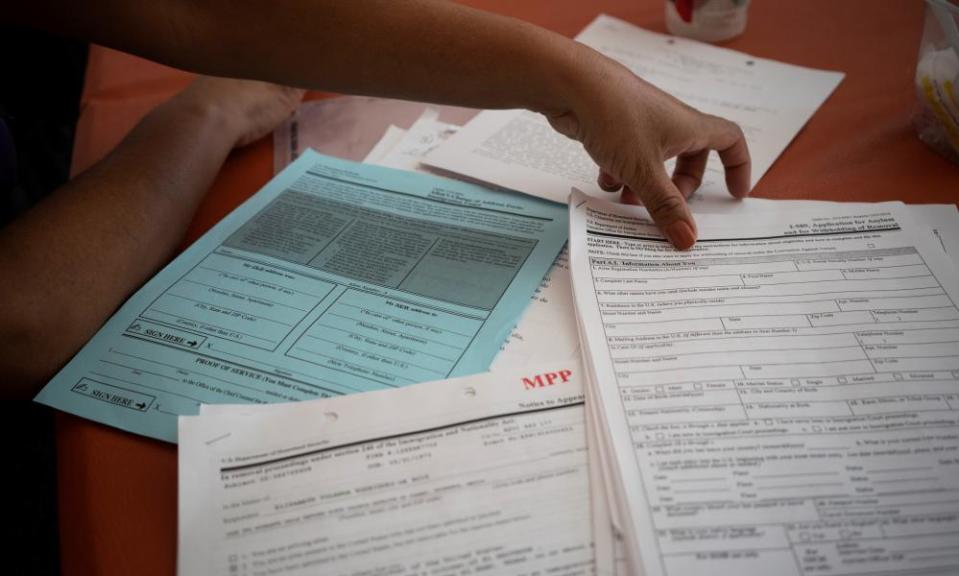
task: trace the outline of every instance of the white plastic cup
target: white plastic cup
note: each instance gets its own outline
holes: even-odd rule
[[[747,23],[747,14],[750,0],[665,0],[666,24],[667,29],[671,34],[706,42],[722,42],[743,34]]]
[[[915,79],[917,96],[921,108],[913,120],[920,140],[954,162],[959,163],[959,5],[947,0],[926,0],[926,13],[923,34],[921,41]]]

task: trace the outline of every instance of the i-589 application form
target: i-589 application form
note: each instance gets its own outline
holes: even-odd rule
[[[404,385],[485,371],[567,238],[566,208],[546,201],[421,174],[353,163],[308,152],[212,229],[136,293],[37,397],[37,401],[118,427],[168,441],[176,441],[176,415],[196,413],[201,403],[262,403],[311,399]]]
[[[339,398],[270,406],[214,407],[197,417],[181,417],[179,455],[180,495],[178,568],[180,576],[204,575],[245,576],[258,574],[417,575],[494,574],[576,576],[594,573],[582,376],[578,362],[572,361],[517,371],[505,371]]]
[[[570,266],[584,344],[591,360],[597,405],[610,447],[611,483],[625,506],[619,511],[632,564],[648,576],[709,574],[848,575],[957,574],[959,567],[959,277],[938,246],[915,229],[902,205],[839,205],[768,213],[760,218],[699,214],[700,242],[689,252],[675,252],[664,242],[642,208],[614,205],[576,193],[571,200]]]

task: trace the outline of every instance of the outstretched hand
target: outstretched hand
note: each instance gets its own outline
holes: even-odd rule
[[[685,200],[700,186],[710,150],[717,150],[724,166],[727,188],[734,197],[745,197],[749,193],[751,168],[749,151],[742,131],[736,124],[722,118],[701,113],[639,78],[623,66],[587,48],[582,53],[584,75],[573,94],[570,109],[546,116],[554,129],[567,136],[579,140],[600,168],[599,186],[609,192],[622,189],[622,202],[634,204],[642,203],[670,242],[679,249],[691,248],[697,237],[697,227]],[[673,157],[677,159],[672,176],[667,173],[663,161]]]

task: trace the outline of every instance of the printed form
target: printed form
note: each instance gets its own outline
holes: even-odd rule
[[[579,357],[578,335],[576,330],[569,279],[567,250],[564,248],[538,286],[521,320],[501,347],[490,369],[495,370],[526,365],[532,365],[559,359],[574,359]],[[389,129],[363,162],[391,167],[426,172],[421,163],[426,154],[458,131],[460,127],[439,121],[435,110],[428,108],[406,132],[397,137]]]
[[[200,403],[264,403],[310,399],[392,387],[485,371],[567,239],[567,210],[546,201],[421,174],[353,163],[308,152],[209,232],[136,293],[72,361],[40,393],[36,400],[69,412],[163,440],[176,442],[176,415],[196,413]]]
[[[640,77],[695,108],[736,122],[744,131],[752,156],[752,183],[756,183],[842,79],[842,73],[815,70],[786,64],[681,38],[654,33],[605,15],[601,15],[577,36],[577,40],[624,64]],[[511,189],[565,203],[571,185],[601,197],[609,197],[596,184],[597,168],[580,144],[555,132],[541,115],[519,110],[482,111],[445,144],[429,155],[425,164]],[[714,153],[710,158],[700,194],[726,194],[722,166]]]
[[[212,407],[198,416],[180,418],[180,452],[179,575],[328,574],[537,574],[578,575],[594,573],[581,367],[574,361],[515,372],[493,373],[384,391],[310,402],[242,407],[232,415],[229,407]]]
[[[576,326],[568,262],[568,249],[564,248],[536,291],[519,324],[505,343],[491,366],[492,371],[507,367],[541,363],[553,359],[578,357],[580,349],[579,335]],[[959,262],[959,213],[954,205],[938,205],[909,205],[905,207],[915,222],[955,263]],[[691,204],[693,214],[725,214],[731,217],[754,217],[770,210],[784,210],[807,209],[814,206],[825,209],[835,204],[830,202],[775,200],[748,198],[741,201],[729,202],[705,200]]]
[[[641,208],[614,205],[576,193],[571,200],[571,272],[586,352],[592,364],[601,440],[609,445],[607,469],[617,502],[630,562],[648,576],[728,573],[800,575],[913,574],[955,574],[959,569],[959,286],[955,269],[927,235],[917,230],[900,205],[831,205],[807,211],[769,212],[760,219],[699,215],[700,241],[691,252],[670,250]]]

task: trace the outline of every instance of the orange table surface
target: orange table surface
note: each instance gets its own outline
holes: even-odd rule
[[[916,106],[913,79],[923,19],[920,0],[756,0],[751,4],[746,34],[724,45],[761,57],[846,73],[845,79],[756,186],[753,195],[764,197],[867,201],[900,200],[913,203],[955,203],[959,197],[959,169],[928,149],[916,137],[910,120]],[[176,447],[63,414],[57,420],[60,527],[63,574],[171,574],[175,572],[177,471]],[[187,84],[191,75],[94,45],[91,49],[74,151],[73,172],[78,173],[108,152],[147,111]],[[580,0],[470,0],[468,4],[525,19],[571,37],[602,11],[655,31],[664,31],[663,0],[611,0],[587,2]],[[272,150],[269,138],[232,154],[197,213],[184,245],[195,239],[270,179],[272,172]]]

